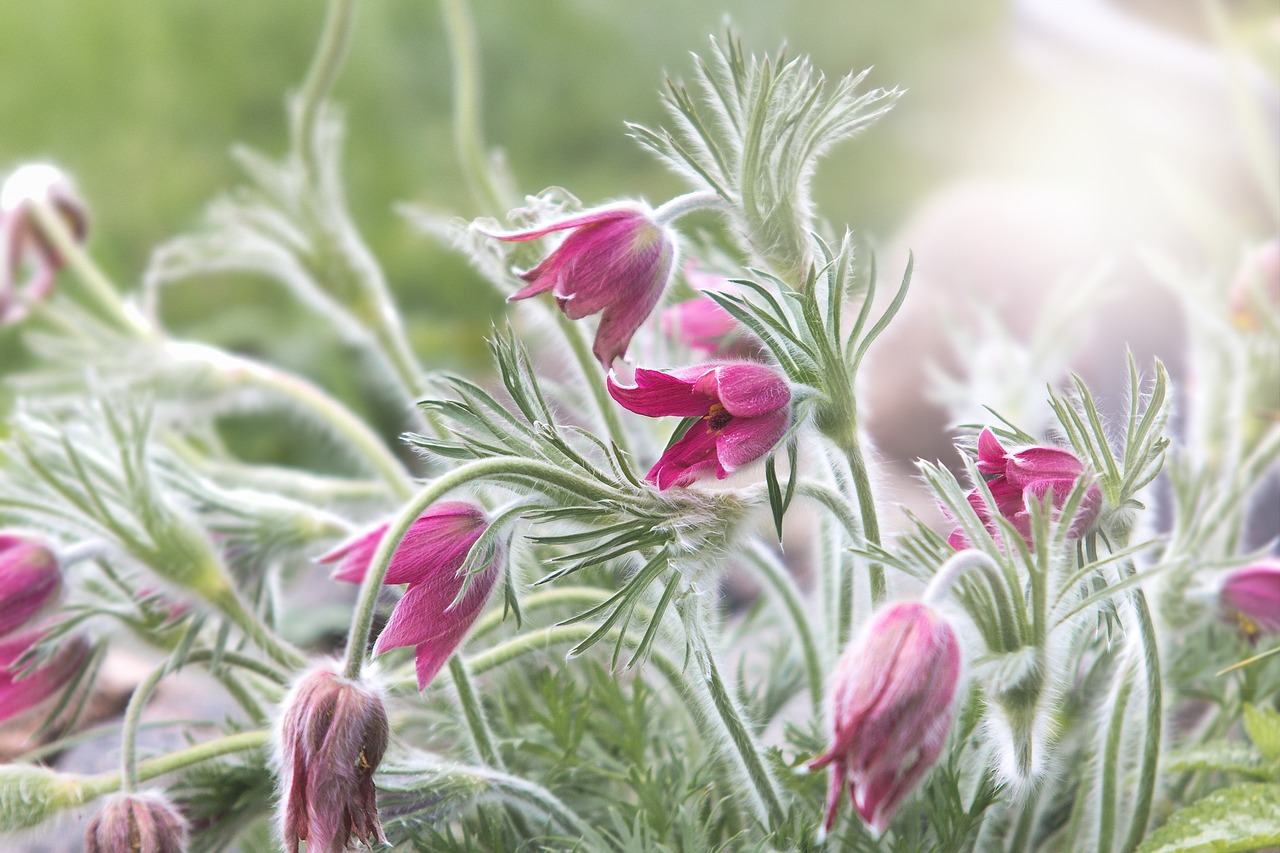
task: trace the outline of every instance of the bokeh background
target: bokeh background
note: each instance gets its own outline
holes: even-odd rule
[[[874,65],[869,84],[907,89],[894,113],[860,138],[837,149],[818,173],[814,194],[825,215],[891,246],[913,244],[920,259],[922,305],[963,266],[969,278],[988,278],[1016,268],[1023,282],[1077,268],[1133,246],[1159,246],[1207,269],[1227,270],[1246,245],[1276,232],[1274,134],[1280,115],[1280,4],[1272,0],[1081,0],[1063,14],[1051,0],[831,0],[726,0],[722,2],[559,0],[517,3],[486,0],[473,5],[484,71],[484,118],[489,145],[502,149],[524,193],[562,184],[588,203],[635,194],[656,203],[685,188],[625,134],[624,120],[660,125],[663,75],[688,75],[689,57],[730,21],[751,51],[772,51],[785,42],[832,76]],[[51,0],[0,4],[0,171],[32,158],[53,160],[73,173],[92,208],[94,255],[120,284],[137,283],[153,246],[197,224],[205,203],[241,180],[229,151],[238,142],[277,156],[287,145],[283,98],[303,77],[324,14],[320,2]],[[483,335],[504,308],[457,255],[420,234],[393,206],[405,200],[466,217],[476,214],[451,147],[449,57],[437,4],[400,0],[362,3],[355,39],[335,94],[348,116],[346,170],[352,211],[405,307],[415,347],[430,366],[487,371]],[[231,278],[178,284],[165,300],[165,316],[174,332],[265,355],[305,371],[357,404],[371,406],[332,341],[267,282]],[[24,364],[18,332],[0,328],[0,375]],[[289,454],[289,448],[267,443],[257,455]],[[392,430],[396,415],[373,412]]]

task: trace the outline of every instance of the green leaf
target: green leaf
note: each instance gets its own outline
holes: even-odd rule
[[[1280,760],[1280,713],[1273,708],[1246,704],[1244,708],[1243,721],[1245,729],[1251,740],[1265,758],[1273,762]]]
[[[1270,774],[1257,750],[1244,743],[1220,740],[1172,752],[1164,761],[1164,771],[1176,773],[1207,771],[1245,774],[1259,780],[1266,780]]]
[[[1152,833],[1144,844],[1137,848],[1136,853],[1232,853],[1259,850],[1270,845],[1280,845],[1280,783],[1246,783],[1217,791],[1174,813],[1164,826]]]

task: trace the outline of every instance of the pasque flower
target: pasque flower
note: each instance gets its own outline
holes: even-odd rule
[[[21,166],[8,176],[0,188],[0,325],[16,322],[24,317],[32,306],[47,296],[52,289],[55,277],[64,260],[40,224],[33,209],[37,201],[49,205],[63,220],[73,238],[82,242],[87,235],[88,221],[85,207],[67,176],[53,165],[35,163]],[[29,271],[24,280],[24,270]]]
[[[182,817],[163,795],[155,792],[113,795],[92,818],[85,831],[85,853],[183,853],[186,849],[186,826]]]
[[[611,372],[607,386],[614,399],[630,411],[650,417],[674,416],[699,419],[662,454],[645,478],[660,489],[688,485],[713,470],[721,480],[739,468],[766,455],[782,439],[791,421],[791,392],[785,380],[771,367],[753,362],[713,362],[666,372],[637,368],[633,387],[618,384]]]
[[[18,662],[29,650],[44,638],[44,630],[32,630],[0,640],[0,722],[33,707],[62,689],[82,668],[90,654],[90,645],[83,636],[76,635],[62,642],[51,657],[31,667]]]
[[[606,368],[625,353],[636,330],[652,312],[671,277],[677,246],[672,232],[655,221],[649,208],[636,204],[616,204],[519,232],[487,234],[503,241],[529,241],[557,231],[570,231],[561,244],[536,266],[518,276],[529,284],[508,298],[511,302],[551,291],[564,314],[574,321],[600,312],[601,316],[592,352]]]
[[[1030,514],[1027,509],[1027,499],[1043,500],[1048,495],[1054,508],[1061,509],[1080,478],[1086,474],[1083,464],[1072,452],[1057,447],[1035,446],[1009,453],[989,429],[984,429],[978,439],[978,467],[995,502],[994,514],[979,490],[970,491],[968,501],[994,536],[999,532],[994,518],[1001,516],[1010,521],[1028,543],[1031,537]],[[1089,530],[1101,510],[1102,494],[1097,485],[1090,483],[1076,511],[1069,533],[1076,538]],[[972,546],[961,528],[956,528],[949,537],[948,542],[959,551]]]
[[[1251,639],[1255,639],[1261,633],[1280,633],[1280,560],[1269,559],[1236,569],[1228,574],[1219,592],[1220,603],[1236,620]]]
[[[296,853],[300,841],[307,841],[307,853],[340,853],[348,848],[352,835],[368,846],[374,841],[386,843],[378,817],[373,776],[385,752],[389,736],[389,722],[380,693],[366,682],[348,680],[328,662],[306,672],[285,698],[276,741],[279,777],[282,788],[280,806],[281,833],[285,850]]]
[[[838,661],[829,696],[828,711],[834,734],[828,750],[808,765],[810,770],[832,767],[823,834],[832,828],[846,782],[854,808],[875,833],[882,833],[904,799],[938,759],[944,745],[952,716],[951,705],[959,676],[960,650],[954,631],[938,613],[924,603],[906,602],[891,605],[876,613],[862,635],[849,645]]]
[[[701,293],[696,297],[676,304],[662,311],[662,329],[668,337],[708,356],[718,356],[722,358],[748,358],[760,353],[760,343],[734,317],[707,294],[721,292],[732,292],[734,285],[721,276],[702,270],[692,263],[685,265],[684,275],[689,284]]]
[[[419,688],[423,690],[457,648],[483,608],[497,580],[502,562],[498,544],[484,568],[473,574],[461,601],[455,601],[466,579],[458,574],[469,552],[489,524],[483,510],[466,502],[442,502],[432,505],[413,523],[394,553],[383,583],[391,585],[408,584],[407,590],[375,644],[374,654],[409,645],[414,645]],[[362,582],[387,527],[383,524],[321,557],[319,562],[336,564],[334,578],[354,583]]]
[[[48,605],[56,599],[62,587],[62,578],[57,556],[46,546],[33,538],[10,534],[0,534],[0,638],[5,636],[27,624]]]

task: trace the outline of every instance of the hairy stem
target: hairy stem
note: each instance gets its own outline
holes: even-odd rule
[[[140,763],[137,768],[136,781],[141,783],[207,760],[225,755],[264,747],[268,742],[271,734],[265,730],[232,734]],[[86,802],[121,789],[122,775],[115,771],[79,780],[75,797],[77,804]]]
[[[477,754],[484,763],[498,770],[506,769],[493,742],[493,737],[483,708],[473,686],[466,664],[460,656],[455,654],[449,658],[449,671]]]
[[[816,716],[820,711],[823,697],[824,681],[817,645],[814,638],[801,594],[786,566],[782,565],[762,543],[756,543],[749,553],[750,562],[762,578],[778,595],[780,602],[791,620],[793,630],[799,641],[809,683],[813,712]]]
[[[557,309],[552,308],[559,328],[570,346],[577,364],[594,402],[598,413],[611,441],[622,451],[629,455],[629,444],[618,413],[619,407],[609,395],[597,361],[588,346],[580,328]]]
[[[330,91],[343,64],[353,28],[356,8],[356,0],[330,0],[322,34],[298,97],[295,129],[298,143],[297,148],[305,158],[310,150],[309,140],[313,137],[320,107]]]
[[[476,34],[467,0],[440,0],[452,65],[453,81],[453,134],[455,151],[472,196],[483,212],[500,216],[510,204],[490,171],[483,131],[481,105],[482,78]]]

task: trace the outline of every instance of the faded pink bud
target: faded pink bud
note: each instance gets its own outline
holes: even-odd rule
[[[394,552],[384,583],[409,585],[375,644],[374,654],[409,645],[414,645],[419,688],[423,690],[459,646],[486,603],[501,571],[502,555],[498,545],[485,567],[472,575],[465,595],[455,604],[466,578],[459,573],[470,550],[489,524],[483,510],[466,502],[440,502],[429,507],[412,525]],[[337,563],[334,578],[354,583],[361,583],[387,527],[383,524],[319,558],[321,563]]]
[[[859,638],[849,645],[838,661],[829,696],[829,715],[834,731],[829,749],[808,765],[810,771],[832,766],[823,835],[832,828],[846,782],[854,808],[875,833],[882,833],[905,798],[938,759],[945,743],[952,716],[951,705],[959,677],[960,657],[959,643],[950,625],[929,606],[914,601],[889,605],[877,613]]]
[[[83,243],[87,235],[88,221],[85,207],[69,178],[60,170],[48,164],[27,164],[13,171],[0,187],[0,325],[10,324],[22,319],[32,307],[46,297],[52,289],[55,277],[64,260],[40,224],[33,209],[35,202],[45,203],[60,215],[72,237]],[[25,269],[28,275],[21,281]]]
[[[296,853],[299,843],[306,840],[308,853],[339,853],[348,849],[353,836],[368,846],[374,841],[387,844],[378,817],[373,777],[387,747],[390,729],[381,694],[364,682],[345,679],[330,663],[305,672],[286,697],[277,735],[277,763],[282,792],[280,805],[281,833],[285,851]]]
[[[634,387],[619,385],[611,372],[606,383],[612,397],[628,410],[649,417],[677,416],[699,418],[683,435],[664,452],[645,478],[663,491],[672,486],[686,486],[713,470],[720,479],[769,453],[784,436],[791,421],[791,393],[784,379],[773,368],[753,362],[714,362],[667,372],[637,368]]]
[[[1280,237],[1258,246],[1247,255],[1236,275],[1230,289],[1230,303],[1231,317],[1236,326],[1248,332],[1261,327],[1261,317],[1269,314],[1273,316],[1280,310]]]
[[[736,287],[724,277],[699,269],[691,262],[685,265],[684,275],[690,286],[699,291],[700,295],[667,308],[662,313],[663,330],[667,337],[706,355],[733,359],[754,357],[761,353],[760,342],[743,327],[733,316],[710,297],[708,293],[733,293]]]
[[[62,578],[57,556],[45,545],[29,537],[10,534],[0,534],[0,637],[4,637],[29,623],[50,604],[56,600],[62,587]]]
[[[162,794],[154,792],[113,795],[92,818],[85,831],[85,853],[183,853],[186,848],[186,828],[184,819]]]
[[[674,234],[657,223],[648,208],[638,204],[615,204],[516,233],[484,233],[504,241],[529,241],[560,230],[570,232],[557,248],[535,267],[518,275],[529,284],[512,295],[508,301],[521,300],[551,290],[563,314],[575,320],[600,312],[601,317],[592,351],[606,369],[627,351],[632,336],[654,308],[671,277],[676,251]]]
[[[1049,495],[1053,509],[1062,509],[1080,477],[1087,476],[1082,461],[1068,450],[1038,445],[1009,454],[990,429],[984,429],[978,439],[978,471],[987,478],[986,483],[996,504],[995,513],[1011,522],[1023,538],[1031,543],[1030,514],[1027,509],[1027,499],[1043,500]],[[1071,537],[1080,537],[1092,527],[1101,509],[1103,495],[1097,485],[1091,482],[1078,507],[1069,532]],[[971,505],[994,536],[999,534],[991,511],[979,490],[975,489],[967,495]],[[947,540],[957,551],[972,547],[962,529],[956,528]]]
[[[51,657],[32,667],[17,664],[19,660],[44,637],[44,631],[34,630],[0,640],[0,721],[8,719],[37,705],[63,688],[80,670],[87,660],[90,652],[90,643],[82,636],[78,635],[63,641]]]
[[[1280,634],[1280,559],[1267,559],[1255,564],[1239,568],[1231,572],[1224,582],[1219,594],[1221,604],[1237,621],[1251,641],[1255,641],[1260,633]]]

